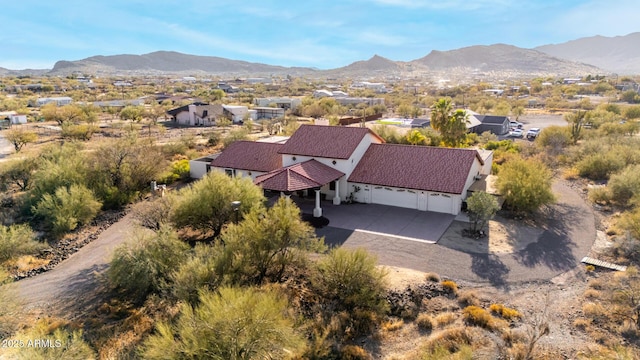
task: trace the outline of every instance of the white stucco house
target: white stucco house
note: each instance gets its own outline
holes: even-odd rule
[[[492,152],[479,152],[474,149],[463,149],[389,144],[368,128],[313,125],[303,125],[283,144],[240,141],[232,144],[216,157],[193,177],[201,177],[208,171],[222,171],[231,176],[247,176],[264,189],[289,194],[296,192],[311,194],[315,191],[316,203],[313,216],[322,216],[321,201],[322,196],[337,205],[349,198],[362,203],[371,203],[458,215],[471,185],[491,170]]]

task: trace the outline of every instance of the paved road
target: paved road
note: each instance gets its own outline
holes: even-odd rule
[[[364,247],[376,254],[380,263],[384,265],[403,267],[426,272],[435,272],[443,276],[459,280],[492,284],[496,286],[506,286],[510,283],[524,282],[550,279],[574,268],[580,264],[580,260],[589,253],[596,236],[594,215],[591,209],[575,191],[557,181],[553,186],[554,192],[559,195],[558,203],[552,207],[550,219],[544,224],[544,231],[536,241],[517,253],[496,255],[465,252],[449,248],[436,244],[429,244],[397,239],[391,239],[383,236],[328,227],[317,231],[319,235],[324,235],[329,243],[352,248]]]

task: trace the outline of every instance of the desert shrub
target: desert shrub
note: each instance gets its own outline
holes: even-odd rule
[[[221,139],[221,137],[220,133],[216,132],[212,132],[208,134],[207,135],[207,144],[210,146],[214,146],[218,145]]]
[[[434,327],[434,325],[435,321],[431,315],[425,313],[421,313],[415,320],[416,324],[420,330],[425,331],[431,331]]]
[[[140,226],[156,231],[160,230],[161,226],[169,225],[171,220],[171,212],[176,198],[172,196],[164,196],[148,201],[143,201],[134,205],[132,211],[132,216]]]
[[[489,131],[486,131],[479,135],[478,142],[481,144],[486,144],[491,141],[496,142],[498,141],[498,136],[494,134]]]
[[[613,245],[613,254],[617,256],[622,257],[628,260],[636,262],[640,260],[640,238],[632,235],[632,230],[628,230],[629,232],[622,236],[617,237]],[[640,218],[631,219],[629,213],[625,213],[621,218],[622,226],[626,228],[632,226],[639,230],[640,226],[637,222],[627,224],[628,221],[635,221],[640,220]],[[632,214],[639,213],[636,209]]]
[[[626,206],[633,197],[640,195],[640,177],[637,175],[640,174],[640,165],[632,165],[627,167],[619,173],[613,174],[610,179],[607,185],[611,195],[611,199],[621,205]]]
[[[607,311],[603,305],[599,303],[591,302],[587,302],[583,304],[582,309],[584,315],[592,320],[597,323],[603,322],[607,316]]]
[[[566,180],[577,180],[580,174],[578,169],[574,167],[573,167],[565,169],[562,173],[562,178]]]
[[[385,125],[376,125],[371,129],[388,143],[395,144],[403,143],[403,136],[399,134],[399,133],[394,127]]]
[[[611,200],[611,196],[610,192],[608,188],[604,186],[598,187],[592,187],[588,189],[588,199],[592,202],[598,204],[602,204],[607,203]]]
[[[160,179],[160,183],[170,184],[176,181],[181,180],[185,180],[189,179],[190,175],[190,167],[188,159],[179,159],[181,160],[176,160],[171,163],[169,171],[163,175]]]
[[[501,317],[506,320],[513,320],[520,319],[522,318],[522,314],[520,314],[517,310],[507,307],[502,304],[492,304],[491,303],[490,308],[491,313],[495,314]]]
[[[69,188],[63,187],[58,188],[54,194],[45,194],[33,209],[33,213],[43,219],[51,227],[53,232],[59,235],[75,229],[79,225],[87,224],[96,216],[102,205],[95,197],[92,191],[82,185],[73,184]]]
[[[388,306],[385,299],[386,289],[385,280],[386,272],[376,267],[376,258],[362,249],[351,251],[342,248],[338,248],[329,252],[327,256],[318,261],[317,270],[312,279],[312,285],[324,304],[325,314],[330,316],[336,313],[346,312],[348,317],[343,323],[345,327],[353,329],[352,337],[371,330],[376,323],[383,317],[387,310]]]
[[[580,176],[595,180],[608,179],[610,175],[624,168],[625,164],[623,160],[611,152],[606,152],[604,153],[596,153],[585,156],[582,160],[578,161],[575,165],[579,172]]]
[[[182,142],[171,142],[173,143],[168,143],[163,145],[161,149],[161,150],[163,154],[166,158],[172,158],[179,155],[186,155],[189,150],[188,146]]]
[[[640,106],[630,106],[626,108],[625,107],[624,114],[625,118],[630,120],[635,119],[639,119],[640,117]],[[637,97],[640,98],[640,96]]]
[[[107,275],[112,285],[123,291],[134,301],[143,301],[149,293],[158,293],[166,290],[171,281],[171,274],[184,260],[188,254],[189,246],[177,238],[176,233],[167,228],[163,228],[157,233],[151,234],[138,232],[124,244],[115,249]]]
[[[74,184],[80,184],[87,185],[89,176],[89,165],[81,144],[76,142],[67,142],[62,145],[54,145],[46,146],[42,151],[37,160],[38,164],[38,169],[46,169],[46,171],[38,171],[33,175],[32,186],[30,192],[30,200],[35,204],[46,194],[54,194],[56,190],[62,187],[69,187]]]
[[[295,269],[307,268],[307,256],[309,252],[323,252],[326,248],[322,240],[315,235],[312,227],[301,219],[300,210],[294,202],[285,197],[281,197],[274,205],[266,210],[259,208],[252,209],[238,225],[227,227],[220,237],[220,241],[224,244],[224,258],[223,262],[224,274],[220,274],[231,285],[261,284],[266,281],[275,283],[280,282]]]
[[[552,175],[549,169],[541,162],[534,160],[527,160],[526,159],[513,159],[505,163],[500,170],[496,184],[499,191],[505,198],[505,205],[512,210],[521,213],[532,213],[542,206],[555,202],[555,197],[551,189],[552,179]]]
[[[494,325],[494,320],[490,313],[484,309],[477,306],[469,306],[463,309],[463,318],[467,324],[480,327],[487,329],[492,329]]]
[[[248,140],[249,138],[249,133],[247,129],[245,128],[239,128],[237,129],[231,130],[224,138],[222,141],[223,145],[224,148],[228,147],[231,143],[238,141],[244,140]]]
[[[230,177],[221,172],[213,171],[192,186],[181,190],[173,212],[172,220],[177,228],[190,228],[208,239],[216,238],[220,233],[224,225],[232,220],[237,216],[240,219],[253,208],[262,206],[264,199],[262,188],[254,185],[250,178]],[[236,213],[233,209],[231,203],[235,201],[240,201],[240,206]]]
[[[62,127],[61,135],[65,138],[75,140],[87,141],[91,139],[94,133],[98,130],[96,126],[87,124],[81,124],[77,125],[73,124],[65,123]]]
[[[595,289],[586,289],[583,295],[586,299],[592,300],[596,300],[601,298],[602,297],[602,293],[599,291]]]
[[[193,255],[183,262],[176,271],[171,274],[172,292],[177,299],[192,304],[196,304],[199,292],[203,290],[214,291],[219,287],[222,282],[220,274],[220,257],[222,250],[220,247],[201,244],[197,244],[193,251]]]
[[[46,245],[37,241],[34,233],[28,225],[21,224],[6,226],[0,224],[0,264],[8,260],[19,256],[38,253],[36,252],[47,247]],[[3,279],[0,279],[0,284],[1,284]]]
[[[36,158],[32,157],[25,157],[27,158],[16,159],[3,162],[0,167],[0,190],[5,191],[8,189],[10,184],[16,184],[21,191],[25,191],[29,189],[32,183],[34,174],[38,167],[38,162]]]
[[[199,295],[199,305],[194,308],[186,303],[180,306],[180,314],[175,326],[165,322],[158,323],[156,333],[148,338],[142,350],[142,357],[146,359],[191,358],[226,359],[289,358],[303,347],[304,342],[300,335],[295,332],[293,320],[287,316],[287,302],[274,294],[250,288],[241,289],[231,288],[221,288],[216,293],[204,291]]]
[[[340,350],[340,359],[349,360],[368,360],[372,359],[371,355],[363,348],[359,346],[355,345],[345,345]]]
[[[553,153],[557,154],[564,148],[572,144],[571,133],[569,127],[565,126],[550,126],[542,130],[536,139],[536,143],[546,148]]]
[[[392,319],[383,323],[381,326],[381,329],[386,332],[394,332],[400,330],[405,325],[403,320]]]
[[[604,289],[606,284],[605,283],[602,279],[598,278],[594,278],[596,279],[591,279],[588,283],[588,287],[592,289],[598,290],[602,290]]]
[[[456,313],[452,312],[445,312],[439,314],[435,316],[435,321],[438,327],[443,327],[449,325],[453,323],[458,319],[458,315]]]
[[[470,328],[463,327],[454,327],[456,328],[446,329],[436,334],[434,334],[421,346],[420,359],[441,359],[445,358],[451,354],[461,354],[460,358],[471,358],[472,350],[470,345],[472,344],[474,335]]]
[[[451,280],[445,280],[441,282],[441,284],[444,290],[448,293],[453,295],[457,295],[458,291],[458,287],[456,282]]]
[[[435,273],[427,273],[426,275],[425,273],[425,278],[427,281],[439,283],[441,280],[439,275]]]
[[[591,326],[591,321],[587,319],[582,318],[578,318],[573,321],[573,326],[578,329],[582,331],[584,331],[589,328],[590,324]]]
[[[476,291],[472,290],[468,290],[460,292],[457,298],[458,302],[463,306],[467,306],[472,305],[479,306],[480,304],[480,300]]]
[[[81,330],[73,330],[69,324],[64,321],[55,319],[45,318],[39,320],[33,327],[23,330],[16,334],[12,339],[25,343],[24,347],[10,349],[7,354],[12,359],[36,360],[53,359],[88,360],[97,358],[95,353],[85,341]],[[41,346],[33,346],[35,339],[40,341],[43,345]],[[28,342],[32,342],[31,346],[27,346]],[[48,343],[50,346],[43,346]]]

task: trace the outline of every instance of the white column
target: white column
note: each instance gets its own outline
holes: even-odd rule
[[[335,195],[333,199],[333,204],[336,205],[340,205],[341,201],[339,193],[339,180],[335,180]]]
[[[315,207],[313,211],[313,216],[316,217],[322,217],[322,210],[320,206],[320,190],[318,189],[319,190],[315,190],[316,197],[315,200]]]

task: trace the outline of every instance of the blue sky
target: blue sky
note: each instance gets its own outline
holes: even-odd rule
[[[0,67],[12,69],[37,68],[51,68],[56,60],[78,60],[95,55],[143,54],[159,50],[168,50],[285,66],[304,66],[327,69],[345,66],[355,61],[367,59],[376,54],[395,60],[408,61],[425,56],[432,50],[450,50],[467,46],[503,43],[528,48],[595,35],[618,36],[640,31],[640,0],[541,0],[537,1],[517,0],[324,0],[283,1],[279,0],[184,0],[180,1],[158,0],[2,0],[0,11]]]

